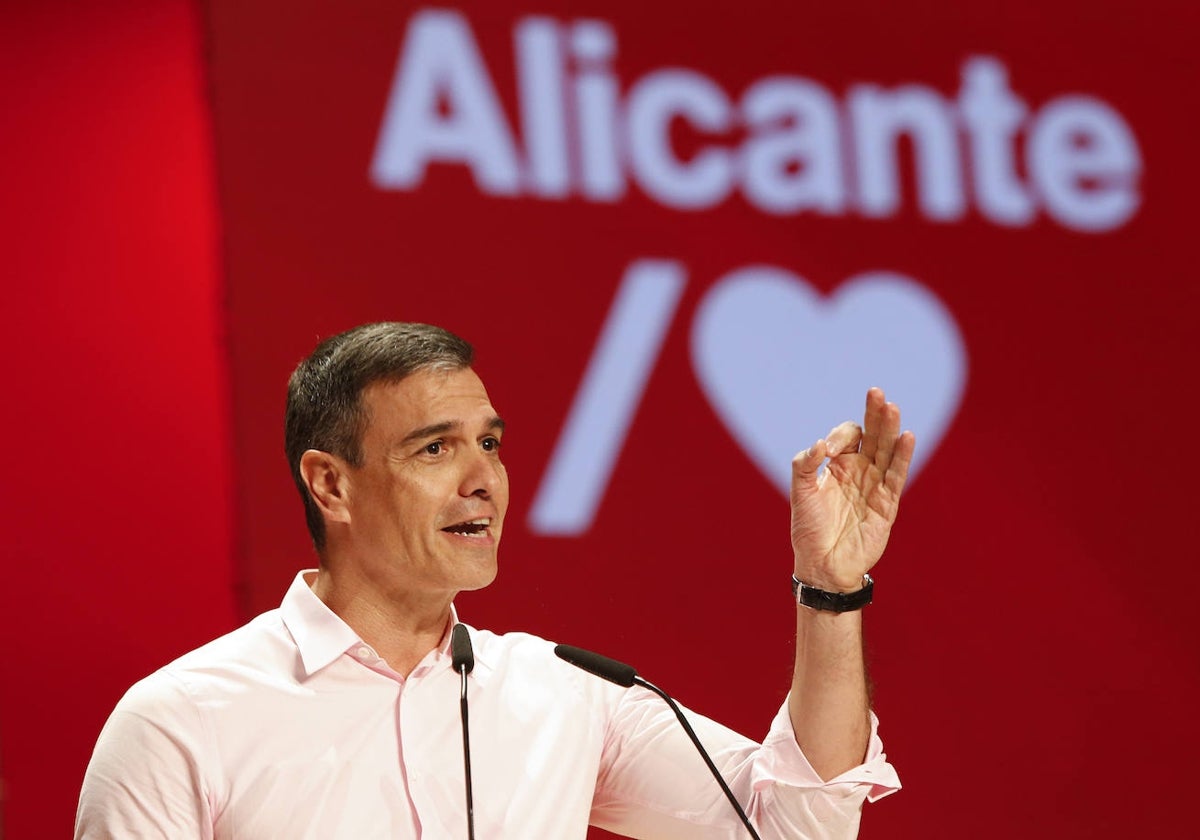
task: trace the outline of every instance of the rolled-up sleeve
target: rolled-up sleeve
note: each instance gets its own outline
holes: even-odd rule
[[[611,721],[592,816],[594,824],[634,837],[684,836],[698,840],[720,840],[745,836],[745,829],[668,707],[656,696],[636,687],[627,691]],[[885,756],[874,714],[868,750],[863,763],[827,781],[820,779],[796,743],[784,701],[761,745],[707,718],[685,710],[686,716],[740,803],[765,840],[772,838],[809,838],[813,840],[849,840],[857,835],[863,802],[876,800],[901,788],[899,778]]]
[[[895,769],[888,763],[878,731],[878,718],[871,713],[871,733],[864,762],[827,781],[821,779],[797,745],[785,702],[776,715],[760,752],[754,759],[752,773],[752,817],[761,828],[764,837],[849,838],[856,837],[864,801],[873,802],[900,789],[901,784]]]

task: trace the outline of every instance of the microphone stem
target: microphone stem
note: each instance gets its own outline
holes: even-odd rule
[[[465,667],[460,670],[461,678],[460,701],[464,756],[464,764],[468,834],[468,840],[474,840],[473,797],[469,739],[467,691],[467,671]]]
[[[661,697],[670,707],[695,746],[728,800],[735,810],[747,830],[755,840],[762,840],[751,823],[740,804],[728,786],[720,772],[713,762],[681,710],[672,698],[665,692],[639,676],[634,676],[633,681]]]

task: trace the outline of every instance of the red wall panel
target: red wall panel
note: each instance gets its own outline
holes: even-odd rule
[[[127,686],[159,665],[236,624],[232,588],[233,500],[228,397],[218,264],[215,195],[198,17],[186,3],[134,2],[71,5],[17,2],[0,10],[1,113],[0,166],[5,339],[3,545],[4,584],[0,588],[0,755],[6,837],[69,837],[82,774],[101,725]]]

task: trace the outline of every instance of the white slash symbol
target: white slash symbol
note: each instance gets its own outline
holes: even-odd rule
[[[534,532],[542,535],[575,536],[589,529],[635,413],[686,283],[686,274],[681,262],[643,258],[628,266],[532,506],[527,523]]]

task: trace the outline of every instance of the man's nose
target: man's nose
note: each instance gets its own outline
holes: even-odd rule
[[[470,458],[465,468],[459,494],[465,497],[472,496],[479,496],[483,498],[489,498],[494,493],[500,479],[498,463],[494,455],[483,453],[475,453]]]

